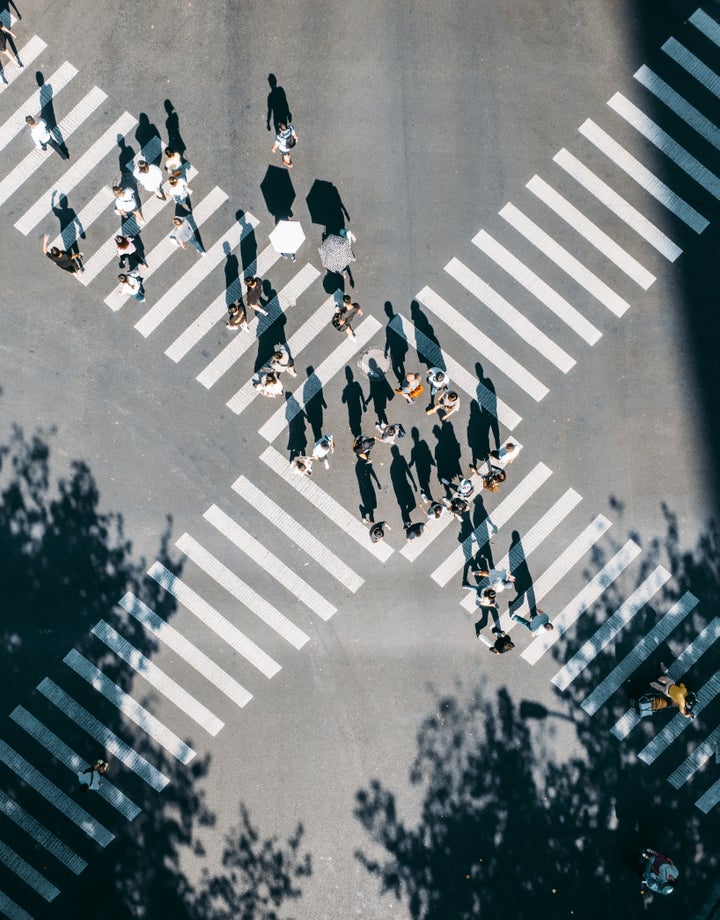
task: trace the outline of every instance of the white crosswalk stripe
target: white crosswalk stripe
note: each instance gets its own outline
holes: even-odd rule
[[[85,233],[105,213],[114,200],[111,186],[108,184],[103,186],[81,210],[77,215],[76,221],[68,227],[63,228],[51,245],[67,249],[77,242],[81,227]],[[89,280],[85,280],[85,272],[77,273],[73,276],[86,286],[108,262],[103,263],[104,246],[91,256]],[[144,158],[149,162],[153,162],[153,151],[159,151],[160,145],[156,136],[142,149],[138,158]],[[153,199],[143,206],[143,212],[147,223],[157,211]],[[111,257],[117,253],[113,236],[104,244],[111,253]],[[133,161],[127,167],[128,171],[133,168]],[[128,219],[128,225],[135,218]]]
[[[497,506],[492,512],[432,574],[432,578],[442,587],[474,557],[473,544],[476,544],[476,550],[481,549],[490,539],[493,533],[497,532],[547,480],[552,472],[544,463],[539,463]]]
[[[427,360],[430,366],[439,367],[447,371],[454,386],[464,391],[485,410],[511,431],[522,421],[521,417],[475,377],[468,372],[449,355],[443,352],[439,345],[432,341],[409,320],[398,313],[389,323],[389,327],[415,348],[419,356]]]
[[[149,575],[178,600],[189,611],[214,632],[265,676],[271,679],[282,667],[235,626],[224,617],[185,583],[159,562],[155,562],[148,571]]]
[[[574,680],[631,620],[670,578],[670,572],[658,565],[653,572],[596,631],[590,639],[586,641],[565,665],[552,677],[552,682],[561,690],[566,690]]]
[[[720,149],[720,130],[716,125],[703,115],[648,67],[643,64],[634,75],[635,79],[689,125],[709,143],[717,149]]]
[[[101,619],[90,631],[107,645],[113,652],[176,706],[210,734],[215,737],[225,724],[205,706],[144,655],[107,623]]]
[[[49,158],[57,155],[49,149],[45,152],[33,148],[17,166],[0,181],[0,205],[4,204]],[[98,88],[94,87],[73,109],[59,124],[58,128],[65,142],[102,103],[108,96]]]
[[[648,193],[674,214],[678,218],[697,233],[701,233],[709,226],[709,221],[672,190],[619,144],[608,134],[592,121],[588,119],[579,128],[580,133],[590,141],[613,162]]]
[[[187,764],[196,756],[196,752],[158,719],[136,701],[82,655],[73,649],[62,659],[67,665],[122,712],[126,717],[132,721],[183,764]]]
[[[4,791],[0,790],[0,812],[22,830],[56,859],[77,876],[87,867],[87,862],[77,854],[59,838],[8,796]]]
[[[50,804],[102,847],[106,847],[114,838],[114,834],[82,808],[4,741],[0,739],[0,760],[13,772]]]
[[[606,233],[590,220],[576,207],[536,174],[528,181],[526,187],[628,276],[644,290],[648,289],[656,279],[653,275],[623,249]]]
[[[697,606],[698,600],[687,591],[684,596],[648,631],[632,650],[593,690],[580,705],[591,717],[647,658],[651,656],[676,627]]]
[[[35,114],[38,108],[42,109],[43,103],[43,91],[48,87],[52,88],[52,100],[56,98],[58,93],[77,75],[78,71],[71,63],[65,62],[53,75],[46,80],[42,87],[34,89],[31,95],[0,127],[0,152],[26,128],[25,117],[29,114]]]
[[[164,775],[109,729],[99,720],[85,709],[49,678],[45,678],[37,687],[38,691],[52,703],[68,718],[93,738],[111,755],[135,773],[157,792],[162,791],[169,782],[169,778]]]
[[[678,712],[651,741],[639,752],[638,757],[648,764],[653,763],[684,730],[689,727],[691,721]],[[697,704],[694,711],[697,715],[720,694],[720,674],[715,674],[697,693]]]
[[[337,612],[337,608],[331,604],[282,561],[216,505],[212,505],[204,514],[204,518],[237,547],[253,559],[294,597],[327,622]],[[307,642],[308,637],[301,634]]]
[[[720,179],[700,162],[633,104],[619,93],[617,93],[609,100],[608,105],[621,116],[702,187],[717,199],[720,199]]]
[[[509,202],[499,213],[506,221],[597,300],[605,306],[616,316],[622,316],[630,305],[597,276],[516,207]]]
[[[34,920],[34,918],[23,909],[14,901],[8,896],[4,892],[0,891],[0,911],[10,920]]]
[[[213,246],[202,255],[197,254],[198,260],[145,314],[134,326],[146,338],[169,316],[233,249],[239,245],[243,236],[259,222],[250,213],[244,213]]]
[[[445,267],[445,271],[482,302],[498,317],[509,325],[511,329],[561,371],[566,374],[576,363],[574,359],[485,282],[455,257]]]
[[[720,618],[716,618],[707,625],[693,640],[667,670],[667,675],[674,681],[678,681],[720,637]],[[617,721],[610,732],[619,740],[623,740],[640,722],[640,718],[633,708],[626,711]]]
[[[243,707],[252,699],[252,694],[180,633],[148,607],[133,594],[129,592],[117,603],[157,638],[163,642],[176,654],[194,668],[238,706]]]
[[[60,894],[60,890],[51,883],[12,849],[0,840],[0,861],[32,889],[38,893],[49,903]]]
[[[720,780],[718,780],[694,803],[704,814],[708,814],[711,809],[720,802]]]
[[[682,252],[681,249],[657,227],[568,151],[563,148],[552,159],[580,184],[666,258],[673,263]]]
[[[259,338],[280,316],[289,307],[294,307],[297,300],[319,275],[318,269],[308,263],[295,276],[265,307],[268,315],[258,317],[257,334]],[[238,332],[235,336],[196,378],[204,386],[209,389],[224,375],[255,342],[252,336]]]
[[[428,287],[424,287],[415,298],[430,310],[466,341],[472,347],[517,385],[538,402],[548,393],[548,388],[544,385],[519,363],[482,332],[473,325],[457,310]]]
[[[249,275],[264,276],[282,256],[275,250],[272,245],[267,245],[260,253],[257,258],[246,265],[243,272],[244,278]]]
[[[117,255],[114,232],[90,259],[85,261],[85,272],[77,277],[87,286]],[[172,228],[171,215],[168,215],[168,232],[146,257],[147,267],[142,267],[142,276],[145,281],[178,249],[169,239]],[[216,186],[193,210],[192,218],[198,229],[227,199],[228,195]],[[144,228],[173,200],[168,196],[165,201],[154,196],[143,204]],[[130,296],[116,289],[105,298],[105,303],[114,311],[120,310]],[[188,182],[197,175],[197,171],[191,167],[187,175]]]
[[[345,365],[349,363],[356,353],[365,346],[375,333],[381,328],[381,324],[372,316],[366,316],[356,329],[354,338],[346,337],[315,370],[313,374],[304,382],[299,396],[294,392],[260,429],[259,434],[272,443],[295,417],[308,403]]]
[[[125,135],[137,125],[137,118],[126,112],[115,121],[74,163],[15,223],[15,228],[25,235],[31,232],[37,225],[51,210],[51,197],[54,190],[62,194],[69,194],[117,145],[117,137]]]
[[[87,762],[83,759],[56,735],[23,707],[19,705],[9,716],[51,754],[75,774],[87,768]],[[126,796],[105,777],[101,785],[97,790],[98,794],[128,820],[132,820],[141,812],[140,808]]]
[[[720,46],[720,25],[706,13],[702,10],[698,9],[690,16],[688,21],[699,30],[716,45]]]
[[[511,573],[527,559],[556,529],[582,500],[581,496],[570,488],[534,525],[524,532],[520,542],[512,545],[508,553],[493,567],[501,569],[509,569]],[[467,611],[472,611],[476,605],[476,599],[469,593],[463,600],[461,604]],[[501,627],[507,632],[516,625],[506,612],[501,623]]]
[[[613,557],[557,616],[553,618],[554,631],[550,633],[546,632],[534,639],[522,654],[523,659],[534,665],[550,647],[576,622],[585,611],[589,609],[637,556],[641,551],[641,547],[630,539],[617,554]]]
[[[472,241],[477,247],[502,268],[590,345],[594,345],[601,338],[601,332],[572,306],[569,302],[485,231],[481,229]]]
[[[717,746],[720,741],[720,726],[717,726],[706,739],[701,742],[688,756],[676,770],[668,778],[668,782],[677,790],[692,778],[695,774],[714,754]]]
[[[309,640],[309,636],[231,571],[189,534],[185,533],[176,542],[176,546],[199,568],[215,580],[261,620],[295,648],[300,650]]]
[[[720,98],[720,77],[678,41],[671,37],[663,44],[662,49],[668,56],[697,80],[715,96]]]
[[[23,62],[24,67],[20,68],[16,62],[4,63],[3,68],[7,82],[0,82],[0,94],[6,90],[21,74],[28,72],[28,65],[34,61],[47,47],[46,43],[35,34],[19,51],[20,60]]]
[[[394,552],[387,543],[382,542],[374,544],[370,542],[367,528],[338,502],[307,477],[292,473],[288,460],[270,445],[260,456],[260,459],[297,491],[307,499],[312,505],[345,534],[384,563]]]
[[[290,339],[287,343],[289,352],[294,360],[311,341],[329,325],[329,321],[335,301],[335,297],[330,297],[299,329]],[[259,395],[257,388],[253,386],[253,381],[251,377],[226,404],[236,414],[241,414]]]
[[[362,586],[364,580],[334,552],[327,547],[306,528],[291,517],[288,513],[244,476],[241,475],[233,484],[232,489],[242,497],[256,510],[272,523],[300,548],[344,586],[354,593]]]

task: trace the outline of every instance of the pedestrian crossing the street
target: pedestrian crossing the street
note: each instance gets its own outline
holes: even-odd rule
[[[241,511],[210,504],[201,524],[223,548],[185,533],[175,542],[188,564],[181,577],[157,561],[147,575],[178,602],[180,612],[172,625],[132,593],[117,600],[122,622],[100,619],[91,630],[94,639],[141,687],[147,685],[202,734],[215,738],[226,724],[218,701],[243,709],[282,666],[283,650],[300,652],[341,608],[341,599],[364,589],[368,567],[386,564],[395,553],[390,541],[372,544],[359,514],[331,495],[321,479],[295,475],[276,442],[319,394],[337,389],[337,381],[384,328],[371,311],[354,325],[355,337],[324,336],[341,293],[320,293],[318,269],[310,263],[277,267],[285,282],[244,331],[223,330],[228,304],[241,297],[241,277],[205,295],[225,259],[261,227],[261,220],[244,210],[221,236],[209,231],[205,255],[177,250],[170,239],[171,201],[151,196],[142,202],[143,226],[130,217],[123,226],[148,236],[144,281],[158,281],[141,313],[131,312],[134,327],[152,348],[173,327],[160,346],[174,364],[198,356],[200,343],[208,348],[207,364],[192,373],[212,398],[232,369],[240,373],[219,399],[245,422],[255,417],[258,391],[251,385],[258,342],[282,316],[293,326],[286,341],[292,357],[323,347],[307,379],[282,377],[289,395],[258,427],[259,475],[241,475],[230,485]],[[689,18],[683,42],[671,36],[661,48],[671,67],[641,65],[634,75],[638,97],[613,94],[605,111],[579,125],[577,138],[554,154],[548,176],[533,175],[520,192],[531,204],[508,202],[499,211],[494,227],[476,232],[470,256],[450,257],[436,290],[422,286],[415,300],[437,320],[436,339],[401,313],[392,317],[387,327],[407,342],[421,362],[446,370],[455,388],[477,403],[503,434],[514,431],[559,382],[579,372],[589,348],[610,333],[689,244],[664,228],[663,216],[676,218],[698,235],[707,228],[720,187],[714,164],[695,152],[694,137],[720,150],[718,126],[703,110],[705,93],[720,97],[720,79],[693,42],[692,32],[720,46],[720,24],[700,9]],[[28,238],[53,211],[55,196],[72,195],[78,221],[58,234],[52,244],[68,248],[84,233],[85,269],[76,279],[118,313],[128,296],[111,287],[116,249],[112,226],[111,153],[138,124],[130,112],[107,112],[107,95],[97,87],[84,88],[76,67],[66,61],[44,80],[57,106],[78,91],[57,126],[63,140],[83,137],[83,145],[53,183],[47,178],[57,154],[30,149],[23,115],[41,109],[42,87],[29,94],[23,75],[47,46],[36,36],[19,50],[25,69],[7,64],[0,128],[0,208],[13,199],[15,228]],[[191,764],[197,752],[169,719],[164,721],[104,672],[103,667],[73,648],[63,658],[75,688],[71,695],[63,677],[45,678],[36,688],[45,716],[28,703],[11,712],[12,726],[30,739],[22,753],[0,738],[0,760],[34,795],[59,812],[103,848],[115,834],[65,793],[65,780],[86,764],[68,730],[80,731],[156,792],[170,779],[101,720],[93,701],[100,698],[180,764]],[[577,524],[581,496],[570,487],[552,501],[543,498],[553,472],[537,460],[514,467],[501,497],[487,499],[488,516],[457,546],[457,522],[449,515],[430,523],[423,538],[407,543],[396,554],[412,565],[432,546],[433,564],[427,571],[435,585],[454,591],[466,613],[476,611],[477,591],[461,592],[461,578],[490,538],[512,522],[522,536],[496,564],[513,570],[533,553],[553,556],[528,595],[515,599],[510,609],[524,616],[556,592],[597,547],[612,525],[602,514]],[[619,636],[639,620],[642,609],[671,584],[671,573],[657,565],[568,658],[550,680],[563,693],[592,666],[599,669]],[[520,657],[531,666],[547,662],[546,653],[568,639],[603,596],[640,562],[641,546],[629,539],[551,618],[555,630],[532,635]],[[598,679],[581,704],[588,718],[596,717],[656,648],[702,608],[702,600],[686,592]],[[0,812],[66,869],[78,875],[87,862],[20,804],[0,790]],[[702,723],[702,712],[720,693],[717,675],[700,688],[697,723],[675,715],[637,755],[649,765]],[[201,689],[190,693],[181,669],[162,669],[123,635],[123,622],[141,628],[192,669]],[[702,783],[701,769],[715,751],[720,729],[709,726],[691,753],[668,770],[673,788]],[[0,863],[47,902],[60,890],[8,842],[0,840]],[[712,621],[693,638],[668,671],[673,680],[684,676],[720,638],[719,621]],[[651,157],[646,164],[629,152],[637,135],[697,186],[696,194],[680,194]],[[100,794],[113,816],[132,821],[140,811],[120,783],[105,781]],[[207,230],[230,196],[215,186],[194,205],[192,218],[198,230]],[[497,389],[450,354],[455,339],[498,375]],[[232,650],[234,667],[219,664],[194,636],[199,629]],[[267,246],[242,269],[263,276],[277,265],[280,255]],[[720,802],[720,782],[703,784],[694,803],[706,814]],[[640,719],[629,709],[610,730],[624,742]],[[0,912],[10,917],[30,917],[17,898],[0,893]],[[274,582],[272,604],[251,585],[253,568]],[[682,145],[676,140],[665,110],[695,132]],[[672,85],[678,67],[698,85],[698,97]],[[63,768],[51,781],[42,765],[49,756]],[[255,636],[267,634],[279,661],[242,629]],[[296,520],[287,498],[304,500],[306,513]],[[312,566],[302,578],[295,569],[296,553]],[[518,626],[507,611],[499,624],[507,632]],[[249,511],[262,526],[256,532],[245,519]],[[558,225],[573,229],[558,241]],[[482,275],[491,266],[493,285]],[[323,574],[320,590],[312,573]],[[185,624],[193,618],[193,640]]]

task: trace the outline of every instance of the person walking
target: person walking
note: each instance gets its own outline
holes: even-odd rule
[[[425,533],[426,523],[424,522],[412,522],[410,521],[404,525],[405,529],[406,542],[410,542],[421,537]]]
[[[276,136],[271,152],[279,151],[281,155],[283,164],[289,168],[293,167],[291,155],[291,151],[295,146],[298,139],[298,135],[293,125],[281,121],[278,125]]]
[[[458,496],[455,496],[451,498],[443,497],[442,502],[444,506],[458,521],[462,522],[464,515],[468,512],[469,504],[467,500]]]
[[[175,204],[184,207],[186,211],[192,212],[190,198],[191,190],[186,179],[182,176],[169,176],[168,185]]]
[[[494,654],[505,654],[513,650],[515,646],[507,633],[501,631],[497,637],[494,643],[492,643],[484,636],[480,634],[478,636],[488,647],[490,652]]]
[[[461,402],[458,394],[454,391],[447,390],[442,392],[439,399],[433,405],[426,409],[426,414],[431,415],[437,413],[441,422],[445,421],[451,416],[460,408]]]
[[[241,300],[238,300],[228,306],[228,319],[225,325],[229,328],[237,331],[241,326],[246,332],[250,332],[245,308]]]
[[[426,381],[430,389],[431,398],[434,399],[436,395],[449,387],[450,379],[446,371],[436,367],[431,367],[426,374]]]
[[[532,633],[536,633],[543,629],[547,631],[554,631],[554,626],[549,621],[549,616],[539,608],[531,613],[529,618],[524,618],[516,613],[511,613],[511,619]]]
[[[126,220],[132,213],[137,221],[138,225],[142,225],[144,221],[141,209],[133,189],[129,187],[124,188],[119,185],[116,185],[111,188],[114,196],[114,210],[121,220]]]
[[[313,458],[302,455],[300,455],[291,460],[291,468],[295,474],[305,476],[311,476],[312,472]]]
[[[161,169],[157,165],[148,163],[141,158],[133,171],[133,175],[137,182],[148,192],[155,194],[158,199],[165,200],[166,196],[162,188],[163,176]]]
[[[117,276],[120,283],[119,290],[121,294],[132,296],[137,302],[144,302],[145,298],[145,293],[141,278],[135,273],[122,273]]]
[[[334,439],[332,434],[324,434],[315,442],[311,458],[313,460],[322,460],[326,469],[330,469],[330,465],[328,457],[334,452]]]
[[[296,377],[297,373],[289,352],[288,345],[279,343],[274,346],[274,352],[273,356],[270,360],[269,364],[272,370],[279,374],[286,370],[291,376]]]
[[[424,389],[419,374],[412,372],[406,374],[404,379],[402,380],[399,388],[395,388],[394,392],[404,398],[408,404],[412,404],[422,393]]]
[[[400,423],[386,424],[376,423],[376,429],[380,432],[380,436],[374,439],[390,445],[394,444],[397,438],[404,438],[406,433],[403,427]]]
[[[44,119],[39,116],[37,119],[32,116],[28,115],[25,119],[26,124],[29,128],[36,149],[46,152],[49,146],[63,159],[69,159],[69,155],[62,145],[55,140],[50,132]]]
[[[666,674],[662,674],[656,681],[651,682],[650,686],[661,693],[674,704],[685,718],[693,719],[695,714],[692,711],[688,698],[691,693],[683,683],[675,684]]]
[[[253,309],[256,314],[259,313],[265,316],[269,314],[260,304],[263,289],[262,280],[259,276],[254,276],[250,275],[243,278],[243,282],[245,286],[245,299],[247,306]]]
[[[351,325],[352,321],[355,317],[364,315],[364,312],[358,303],[353,303],[350,295],[343,295],[342,305],[336,306],[332,321],[333,326],[339,331],[344,331],[350,337],[356,338]]]
[[[505,471],[501,468],[489,463],[489,471],[481,477],[482,485],[485,490],[495,493],[499,491],[501,484],[507,479]]]
[[[147,268],[147,263],[140,255],[134,241],[134,237],[123,236],[119,234],[115,236],[115,240],[120,269],[129,272],[136,270],[140,264]]]
[[[653,849],[647,848],[641,854],[642,879],[649,890],[659,894],[668,895],[673,892],[680,872],[672,859]]]
[[[7,57],[9,61],[12,61],[14,57],[19,68],[24,66],[16,52],[13,56],[8,49],[8,36],[14,40],[17,36],[10,29],[3,24],[0,24],[0,51]]]
[[[77,772],[77,776],[80,783],[80,787],[82,791],[97,791],[102,785],[101,777],[103,777],[109,766],[107,762],[99,758],[95,764],[82,771]]]
[[[85,270],[82,263],[83,254],[69,251],[61,250],[54,246],[49,248],[47,245],[49,238],[47,234],[43,234],[42,250],[44,254],[60,268],[70,273],[74,274]]]
[[[352,449],[357,458],[371,464],[370,454],[375,444],[375,438],[366,436],[361,433],[354,440]]]
[[[283,386],[278,375],[273,371],[261,370],[252,382],[252,384],[262,396],[269,398],[275,398],[283,394]]]
[[[173,230],[170,235],[170,239],[174,241],[181,249],[187,249],[187,243],[190,243],[197,251],[201,255],[207,254],[196,236],[195,230],[186,217],[173,217]]]
[[[448,509],[447,505],[441,501],[431,501],[427,510],[427,516],[428,520],[436,520],[442,517],[443,515]]]
[[[473,574],[478,577],[487,579],[488,587],[499,593],[514,586],[516,579],[511,573],[509,569],[505,568],[500,569],[498,568],[482,568],[473,572]]]
[[[455,493],[456,496],[467,501],[471,498],[474,493],[475,489],[474,485],[471,479],[465,478],[461,478],[457,484],[441,477],[441,483],[444,484],[449,491]]]
[[[369,530],[369,535],[371,543],[375,544],[380,542],[384,539],[386,530],[388,531],[392,529],[388,523],[384,521],[373,523]]]
[[[172,150],[169,146],[164,149],[164,154],[166,158],[164,166],[165,171],[171,176],[178,177],[183,176],[185,172],[185,165],[181,155],[177,152]]]

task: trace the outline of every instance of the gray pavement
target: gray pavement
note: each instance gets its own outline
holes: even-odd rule
[[[670,640],[669,651],[679,656],[714,615],[715,580],[701,578],[681,556],[706,535],[716,496],[707,376],[716,327],[709,326],[703,353],[691,313],[705,316],[711,295],[697,276],[714,248],[718,189],[704,173],[705,189],[637,132],[606,100],[620,92],[713,171],[713,145],[632,78],[642,63],[655,70],[709,121],[720,125],[718,99],[659,48],[671,34],[717,72],[716,43],[687,19],[696,7],[683,3],[541,4],[432,6],[218,3],[136,8],[121,27],[113,10],[78,0],[72,6],[27,0],[16,28],[19,48],[36,33],[48,46],[0,95],[3,124],[32,93],[36,69],[47,76],[69,60],[79,72],[53,102],[59,120],[96,85],[108,96],[68,140],[70,164],[49,157],[0,208],[5,322],[0,430],[49,428],[54,476],[82,457],[97,481],[102,509],[121,511],[134,554],[152,564],[168,514],[182,580],[283,668],[271,680],[181,604],[167,616],[178,631],[254,695],[243,712],[163,643],[151,659],[226,724],[212,737],[167,694],[122,670],[134,696],[202,756],[209,753],[208,773],[196,781],[217,821],[199,832],[205,856],[180,848],[180,869],[196,884],[203,869],[218,871],[224,838],[243,802],[262,836],[287,838],[301,821],[314,868],[290,914],[305,918],[414,916],[404,901],[385,895],[354,854],[374,851],[353,812],[356,793],[376,779],[397,792],[399,809],[409,826],[422,816],[423,789],[407,781],[419,726],[443,696],[507,684],[513,698],[573,712],[653,625],[649,604],[661,618],[688,589],[708,593]],[[201,262],[195,251],[175,252],[146,280],[147,300],[112,311],[104,302],[115,286],[115,259],[84,287],[42,258],[39,234],[59,232],[50,209],[26,235],[13,227],[39,199],[123,112],[146,115],[166,140],[164,99],[171,99],[196,177],[192,182],[194,209],[217,187],[229,196],[200,227],[206,250],[227,238],[236,243],[238,210],[257,217],[256,252],[262,254],[274,222],[259,186],[273,159],[265,106],[271,70],[284,88],[301,139],[294,155],[292,212],[308,236],[294,264],[278,259],[265,274],[275,292],[286,291],[308,264],[322,270],[316,253],[323,227],[313,223],[306,199],[317,179],[335,184],[357,238],[354,295],[367,313],[356,332],[383,348],[387,306],[432,339],[471,382],[452,424],[466,470],[476,361],[518,423],[498,430],[524,445],[502,492],[483,496],[461,538],[482,522],[482,510],[508,518],[489,547],[496,563],[508,553],[548,595],[537,601],[563,629],[553,653],[521,656],[531,638],[515,629],[516,653],[496,659],[477,641],[456,552],[459,527],[428,534],[417,558],[407,558],[387,447],[377,444],[372,457],[379,480],[377,518],[392,522],[385,561],[352,536],[360,517],[343,388],[348,365],[368,393],[352,346],[327,323],[297,356],[298,379],[285,382],[299,396],[311,371],[326,369],[323,428],[336,434],[332,470],[315,469],[312,501],[260,456],[288,458],[286,426],[269,442],[262,432],[281,402],[256,399],[238,415],[226,404],[252,375],[257,354],[254,322],[248,350],[208,389],[197,380],[235,336],[219,321],[176,363],[164,353],[226,288],[223,257],[202,280],[186,280],[177,307],[145,338],[133,326]],[[638,618],[560,694],[550,680],[660,563],[671,575],[659,593],[643,595]],[[590,118],[654,175],[710,223],[701,235],[639,185],[640,165],[625,171],[577,129]],[[609,705],[576,734],[550,719],[536,735],[548,758],[568,760],[582,748],[583,731],[602,740],[627,705],[628,664]],[[651,775],[700,822],[696,801],[717,779],[709,769],[676,792],[664,780],[715,728],[710,708]],[[33,916],[61,917],[83,890],[85,875],[76,880],[47,869],[63,894],[48,906],[7,868],[0,869],[0,889]],[[552,159],[565,148],[622,198],[621,208],[654,224],[634,230]],[[632,535],[639,554],[575,626],[571,615],[581,591]],[[329,296],[320,274],[283,306],[285,338],[304,334]],[[510,224],[521,213],[597,277],[579,283]],[[240,474],[323,545],[307,552],[296,535],[231,488]],[[115,148],[66,195],[77,212],[119,174]],[[554,290],[554,312],[487,252],[493,240]],[[300,648],[257,615],[261,605],[232,579],[240,579],[308,636]],[[434,419],[395,400],[387,411],[434,446]],[[109,206],[79,242],[89,261],[117,226]],[[571,564],[568,549],[600,514],[613,526]],[[24,131],[1,153],[0,184],[32,148]],[[604,233],[551,210],[538,176]],[[142,230],[149,259],[169,230],[169,206]],[[76,691],[98,718],[111,716],[61,667],[53,678]],[[669,531],[662,501],[678,519],[677,557],[655,549]],[[214,578],[196,545],[221,562],[236,596]],[[337,577],[336,555],[364,582],[356,591]],[[657,250],[658,231],[684,251],[674,262]],[[602,336],[585,335],[560,300],[574,307]],[[493,289],[487,304],[466,288],[475,275]],[[220,531],[210,510],[216,507],[243,529]],[[406,369],[423,368],[410,327]],[[111,846],[102,855],[122,880],[124,863]],[[711,649],[692,678],[712,680]],[[41,817],[44,805],[23,789],[18,797]],[[106,616],[122,634],[128,617],[117,610]],[[124,141],[136,152],[148,138],[131,131]],[[28,748],[28,758],[41,770],[48,753]],[[236,250],[243,262],[255,255],[251,240]],[[99,855],[83,842],[76,845],[93,866]],[[519,363],[506,375],[498,348]],[[57,774],[58,787],[72,789],[73,776]],[[29,707],[51,718],[34,694]],[[527,543],[521,560],[513,530]],[[371,407],[361,423],[372,433]],[[399,444],[409,457],[412,437]]]

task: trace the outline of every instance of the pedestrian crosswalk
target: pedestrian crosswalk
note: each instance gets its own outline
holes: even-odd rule
[[[305,378],[283,378],[288,397],[257,427],[260,469],[235,479],[228,502],[209,505],[197,536],[184,532],[175,543],[186,564],[180,576],[158,560],[147,576],[179,605],[172,625],[131,592],[117,600],[116,622],[101,618],[90,631],[106,657],[97,661],[73,648],[64,657],[66,672],[41,681],[36,691],[45,716],[30,704],[15,708],[10,719],[30,740],[22,753],[0,738],[0,761],[30,789],[103,847],[114,833],[64,792],[66,777],[84,766],[86,754],[66,732],[77,729],[156,792],[168,785],[168,777],[100,718],[95,698],[139,729],[144,739],[185,766],[198,755],[177,725],[191,724],[212,738],[224,730],[227,701],[241,709],[280,671],[286,654],[302,650],[349,596],[362,590],[374,566],[387,564],[395,553],[391,540],[374,544],[351,501],[332,494],[332,481],[295,475],[276,442],[320,395],[338,390],[338,377],[375,343],[383,327],[371,310],[356,323],[354,339],[326,331],[341,292],[319,294],[320,271],[310,263],[278,266],[284,281],[245,330],[224,330],[227,306],[241,295],[240,274],[218,288],[216,277],[263,222],[242,209],[221,236],[210,230],[230,197],[216,186],[194,204],[192,222],[208,239],[205,254],[179,251],[170,239],[171,199],[142,201],[143,226],[128,218],[123,228],[148,238],[142,276],[148,289],[144,312],[128,311],[128,324],[175,363],[208,355],[206,365],[192,374],[208,393],[248,421],[259,408],[251,379],[259,343],[281,318],[287,320],[290,355],[322,351]],[[584,119],[575,138],[553,156],[546,175],[533,174],[517,200],[501,207],[494,227],[476,232],[471,253],[449,259],[437,288],[421,287],[415,302],[438,322],[435,331],[398,313],[387,328],[406,342],[421,363],[446,369],[454,386],[478,405],[496,431],[513,432],[555,385],[580,372],[585,357],[692,242],[665,219],[669,215],[700,235],[720,195],[720,179],[693,139],[720,149],[718,128],[706,110],[706,93],[720,98],[720,81],[693,32],[720,46],[720,24],[700,9],[690,17],[682,41],[671,36],[661,48],[672,68],[641,66],[634,74],[638,96],[613,95],[596,120]],[[107,96],[99,87],[84,88],[76,67],[66,61],[43,82],[57,107],[78,90],[58,124],[58,139],[82,138],[85,145],[52,182],[47,176],[57,154],[31,150],[23,115],[41,110],[43,87],[28,96],[20,77],[47,46],[36,36],[19,51],[26,68],[7,65],[0,130],[4,174],[0,178],[0,209],[13,198],[14,227],[27,237],[53,212],[58,197],[71,195],[77,221],[59,232],[53,245],[74,246],[83,232],[84,272],[76,278],[117,313],[128,295],[112,289],[114,256],[110,154],[138,124],[132,113],[108,114]],[[510,610],[526,617],[545,598],[549,609],[612,528],[609,518],[586,516],[580,495],[570,487],[550,498],[555,476],[527,447],[499,496],[483,496],[487,513],[456,546],[458,524],[449,514],[429,524],[425,537],[402,546],[397,564],[417,563],[432,546],[431,581],[456,595],[464,611],[474,613],[478,592],[461,592],[461,580],[491,538],[503,539],[509,522],[521,535],[495,564],[515,570],[532,554],[551,560]],[[531,666],[539,664],[589,618],[583,616],[638,566],[643,550],[629,539],[552,614],[553,632],[533,633],[520,657]],[[559,691],[566,692],[592,666],[602,671],[610,646],[671,583],[671,573],[657,565],[619,602],[613,614],[576,648],[550,680]],[[629,653],[606,669],[581,705],[588,717],[596,717],[652,652],[702,609],[702,601],[685,592],[644,634]],[[0,791],[0,812],[75,875],[87,863],[13,798]],[[674,717],[637,755],[650,765],[686,732],[695,731],[720,685],[714,677],[699,690],[699,723]],[[58,888],[10,844],[0,840],[0,863],[47,901],[57,896]],[[160,668],[126,635],[129,624],[167,648],[198,677],[191,693],[182,671]],[[712,730],[668,776],[675,789],[691,782],[714,751],[719,729]],[[687,673],[720,636],[716,620],[694,638],[670,669],[674,678]],[[639,161],[637,135],[698,187],[691,196],[652,161]],[[100,797],[122,818],[132,821],[140,809],[114,779],[105,783]],[[264,275],[276,265],[280,255],[267,246],[241,270]],[[133,683],[151,688],[178,718],[158,719]],[[493,381],[451,356],[458,347],[492,369]],[[611,729],[618,741],[627,739],[638,720],[630,709]],[[221,664],[196,636],[199,630],[231,651]],[[720,784],[714,783],[695,802],[706,813],[720,801]],[[0,914],[30,916],[16,899],[0,893]],[[677,67],[699,86],[698,97],[673,85]],[[121,686],[106,673],[108,655],[130,680]],[[50,780],[42,764],[49,755],[65,772]],[[271,604],[255,586],[256,578],[273,582]],[[693,132],[680,143],[675,137],[677,118]],[[506,612],[500,626],[508,632],[519,625]],[[240,377],[223,390],[233,368]],[[312,563],[298,575],[298,559]],[[560,243],[557,227],[571,228]],[[291,510],[299,498],[306,513]]]

